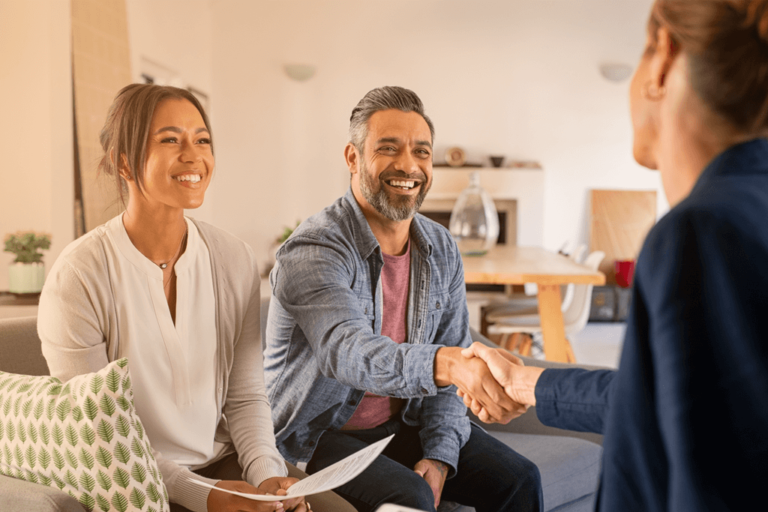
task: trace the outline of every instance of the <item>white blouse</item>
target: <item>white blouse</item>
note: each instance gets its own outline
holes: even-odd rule
[[[215,394],[215,380],[217,336],[215,318],[215,301],[209,252],[194,223],[186,219],[188,233],[186,249],[175,264],[176,282],[176,323],[173,322],[163,288],[163,271],[136,249],[129,238],[120,215],[105,224],[107,237],[114,249],[112,270],[115,274],[113,282],[121,285],[114,292],[119,328],[119,357],[128,357],[134,391],[134,404],[155,450],[176,463],[194,469],[221,457],[226,445],[213,441],[219,418]]]

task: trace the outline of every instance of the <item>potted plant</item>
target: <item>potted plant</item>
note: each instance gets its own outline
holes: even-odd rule
[[[13,253],[16,257],[9,268],[9,291],[13,293],[38,293],[42,290],[45,274],[45,268],[42,260],[43,254],[38,251],[50,249],[51,239],[50,234],[28,231],[9,234],[4,239],[5,247],[3,251]]]

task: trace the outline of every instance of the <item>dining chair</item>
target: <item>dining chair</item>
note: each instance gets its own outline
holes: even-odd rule
[[[517,333],[534,333],[541,332],[541,320],[537,310],[510,312],[505,316],[494,317],[495,322],[487,328],[489,333],[502,335],[500,345],[505,348],[512,349],[517,348],[522,355],[530,354],[530,337],[523,341],[520,347],[507,347],[510,337]],[[586,325],[589,315],[593,285],[577,284],[568,286],[573,286],[573,295],[567,307],[563,309],[563,319],[568,356],[568,362],[576,362],[570,342],[567,337],[572,334],[581,331]],[[600,264],[605,257],[605,253],[601,251],[595,251],[586,258],[583,264],[592,270],[597,270]]]

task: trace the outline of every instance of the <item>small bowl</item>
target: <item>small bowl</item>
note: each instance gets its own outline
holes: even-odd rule
[[[503,156],[490,156],[490,160],[494,168],[500,168],[503,164],[505,157]]]

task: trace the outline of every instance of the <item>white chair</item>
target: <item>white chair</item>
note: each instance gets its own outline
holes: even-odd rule
[[[593,285],[584,285],[579,284],[573,285],[573,293],[568,305],[563,307],[563,316],[564,328],[566,336],[581,331],[586,324],[589,316]],[[492,334],[502,334],[501,346],[505,346],[510,335],[517,333],[532,333],[541,332],[541,321],[537,310],[532,312],[528,311],[521,311],[516,314],[512,312],[503,317],[495,317],[495,323],[489,326],[488,331]],[[603,251],[597,251],[590,254],[583,264],[593,270],[597,270],[605,255]],[[570,357],[575,362],[570,342],[566,339]]]

